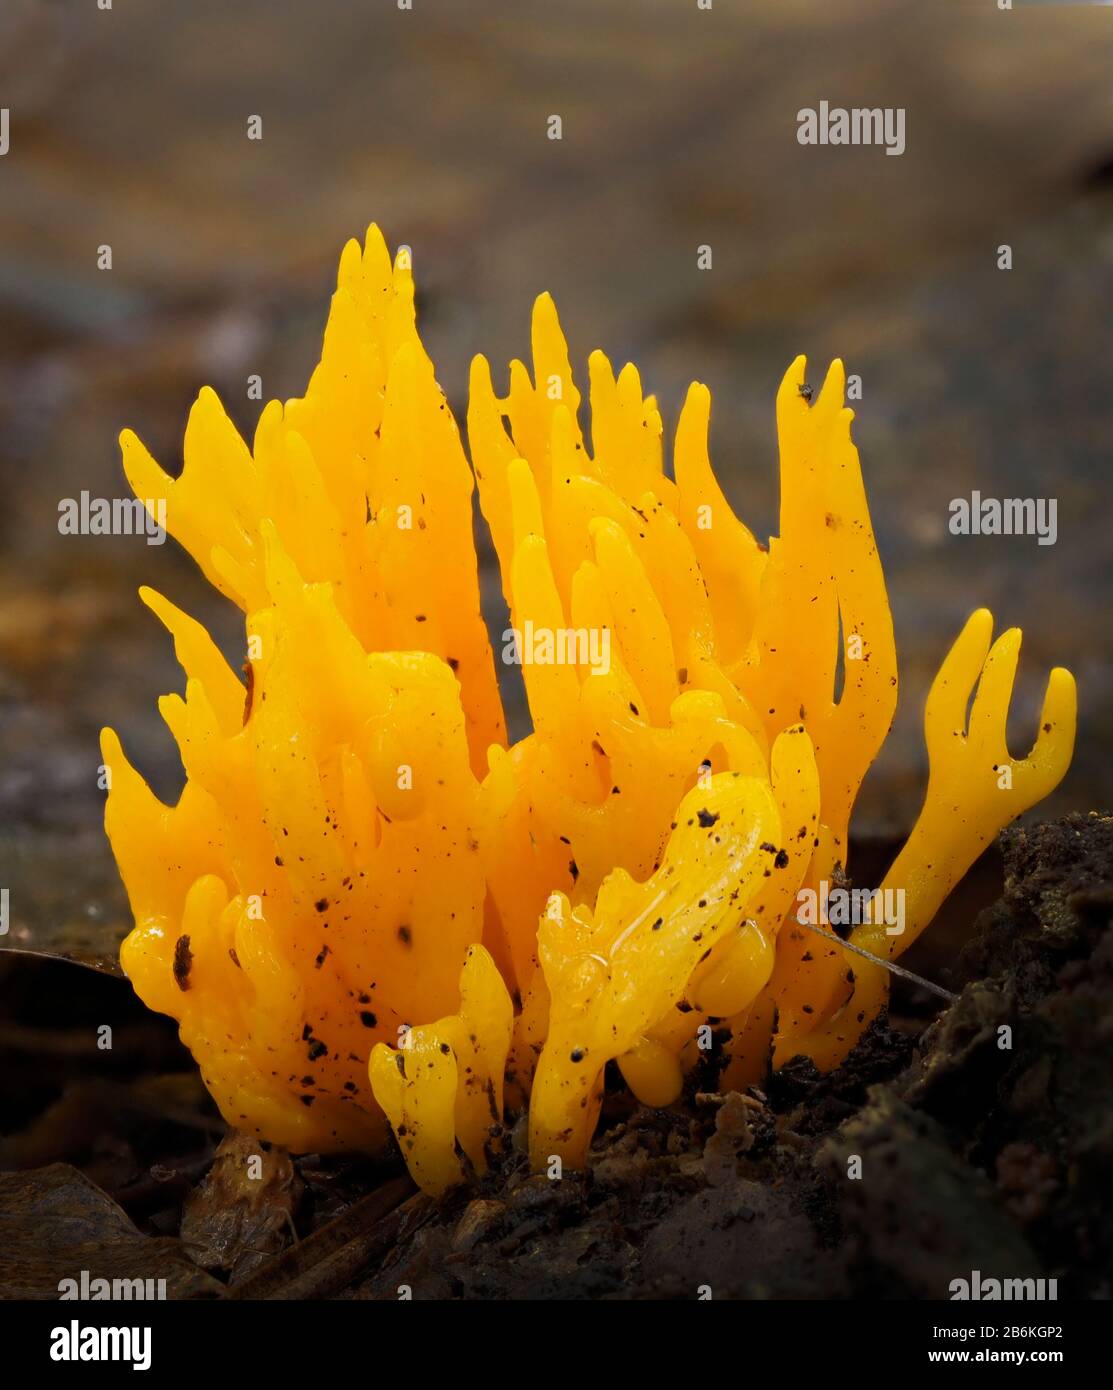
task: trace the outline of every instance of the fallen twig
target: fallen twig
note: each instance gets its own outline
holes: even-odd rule
[[[416,1193],[408,1176],[390,1180],[228,1292],[229,1299],[282,1299],[328,1298],[346,1287],[355,1275],[396,1243],[402,1232],[432,1209],[433,1203],[421,1193]]]

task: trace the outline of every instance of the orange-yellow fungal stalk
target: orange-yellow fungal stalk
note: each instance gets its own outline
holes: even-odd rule
[[[166,505],[166,526],[245,616],[247,686],[199,624],[149,589],[142,596],[172,635],[186,689],[159,702],[187,774],[178,805],[160,804],[107,730],[102,751],[112,777],[105,822],[136,917],[121,960],[149,1005],[174,1016],[227,1120],[296,1150],[380,1149],[390,1126],[418,1183],[435,1193],[484,1168],[501,1137],[505,1102],[530,1105],[530,1149],[537,1169],[585,1164],[608,1059],[645,1104],[669,1105],[706,1046],[723,1047],[724,1085],[744,1086],[799,1052],[835,1066],[886,1004],[887,972],[803,926],[801,899],[843,879],[852,804],[893,720],[898,685],[893,627],[837,361],[814,400],[798,357],[776,397],[781,478],[780,533],[764,548],[730,510],[708,462],[709,391],[693,384],[677,422],[672,479],[664,473],[661,414],[629,364],[616,375],[601,352],[589,358],[590,449],[564,337],[548,295],[533,309],[531,370],[515,361],[502,399],[482,357],[473,363],[467,419],[470,463],[416,330],[409,253],[391,261],[379,231],[344,249],[320,362],[302,399],[265,407],[249,448],[208,389],[190,413],[182,475],[172,480],[130,432],[122,435],[125,469],[136,494]],[[995,832],[1057,785],[1074,748],[1075,688],[1067,671],[1052,672],[1036,745],[1024,761],[1011,760],[1003,737],[1020,637],[1011,629],[991,647],[992,618],[982,609],[971,618],[933,684],[924,724],[932,768],[923,812],[883,885],[906,897],[902,934],[872,920],[855,926],[851,941],[886,959],[902,953]],[[495,546],[511,621],[499,655],[521,663],[534,730],[509,748],[479,591],[472,527],[472,482]]]
[[[682,1078],[676,1054],[650,1033],[681,1000],[693,971],[726,935],[755,973],[764,974],[761,950],[750,949],[750,939],[762,937],[745,912],[779,857],[780,821],[768,782],[735,774],[719,774],[687,794],[677,809],[677,822],[656,872],[640,884],[621,868],[614,869],[601,886],[594,908],[571,906],[563,893],[552,897],[537,934],[550,1003],[547,1036],[538,1062],[530,1102],[530,1149],[534,1167],[543,1168],[553,1156],[581,1167],[597,1119],[605,1062],[617,1058],[634,1093],[651,1105],[667,1105],[679,1096]]]
[[[504,1075],[513,1027],[513,1005],[494,962],[481,944],[469,946],[460,978],[459,1012],[436,1023],[405,1030],[397,1051],[381,1042],[371,1052],[370,1075],[375,1095],[391,1123],[412,1174],[426,1191],[440,1193],[461,1180],[464,1171],[457,1153],[461,1151],[477,1174],[487,1170],[487,1151],[501,1132]]]

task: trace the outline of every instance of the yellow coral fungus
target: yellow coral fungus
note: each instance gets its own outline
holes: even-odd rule
[[[482,357],[472,365],[467,421],[471,466],[416,330],[409,254],[391,260],[378,229],[344,249],[320,362],[302,399],[265,407],[249,449],[207,389],[190,414],[182,475],[173,481],[129,432],[122,437],[126,474],[216,586],[244,610],[249,676],[246,688],[200,625],[153,591],[142,596],[170,632],[187,682],[160,703],[188,779],[176,806],[159,803],[107,730],[102,745],[112,776],[105,821],[136,919],[121,960],[145,1002],[175,1017],[228,1121],[299,1150],[381,1147],[390,1124],[418,1183],[434,1193],[485,1167],[501,1136],[505,1102],[527,1104],[534,1167],[584,1165],[609,1059],[645,1104],[670,1105],[702,1049],[726,1027],[725,1082],[742,1086],[799,1052],[834,1066],[886,1003],[886,970],[807,929],[799,903],[844,880],[851,808],[896,709],[897,667],[891,618],[837,361],[813,400],[802,357],[790,366],[776,400],[781,479],[780,533],[764,548],[730,510],[708,462],[709,391],[694,384],[678,419],[671,480],[664,471],[661,415],[633,368],[590,357],[591,448],[555,306],[543,295],[533,309],[532,371],[515,361],[502,399]],[[1076,691],[1067,671],[1052,672],[1035,747],[1023,762],[1010,759],[1004,733],[1020,638],[1014,629],[990,646],[992,619],[975,612],[932,685],[925,722],[931,769],[922,815],[882,886],[903,894],[902,931],[863,917],[850,940],[882,961],[905,950],[994,833],[1051,790],[1073,751]],[[534,731],[507,748],[491,646],[480,611],[472,519],[473,476],[498,557],[511,624],[501,655],[522,665]]]
[[[478,1174],[487,1170],[487,1151],[502,1114],[504,1074],[513,1028],[513,1006],[496,966],[481,944],[469,946],[460,978],[460,1011],[434,1024],[407,1029],[398,1052],[381,1043],[371,1053],[370,1074],[374,1092],[393,1127],[412,1173],[426,1191],[441,1192],[460,1180],[463,1168],[445,1137],[452,1133],[460,1150]]]

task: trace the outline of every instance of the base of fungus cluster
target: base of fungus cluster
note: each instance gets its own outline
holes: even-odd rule
[[[843,1065],[823,1075],[805,1058],[789,1062],[758,1091],[722,1094],[710,1062],[692,1077],[676,1105],[656,1111],[637,1105],[613,1065],[587,1174],[552,1181],[529,1171],[523,1120],[487,1176],[435,1200],[416,1191],[398,1155],[384,1161],[288,1155],[222,1125],[169,1021],[148,1015],[117,982],[52,962],[27,963],[28,971],[52,971],[49,987],[28,988],[19,1022],[58,1035],[116,1006],[117,1080],[67,1052],[65,1095],[57,1099],[57,1063],[40,1050],[19,1071],[23,1110],[12,1109],[0,1154],[0,1288],[50,1300],[76,1268],[166,1277],[169,1298],[514,1299],[947,1299],[950,1281],[974,1269],[1003,1278],[1054,1278],[1059,1300],[1113,1296],[1113,1222],[1105,1178],[1113,1166],[1113,1054],[1106,1021],[1113,1015],[1113,816],[1074,815],[1055,823],[1011,829],[960,890],[912,966],[959,995],[950,1007],[904,980],[896,983],[889,1018],[876,1022]],[[245,1156],[257,1156],[262,1180],[248,1180]],[[847,1180],[849,1156],[862,1159],[862,1179]],[[1012,1028],[1012,1048],[997,1045],[1004,1025]]]
[[[1000,1278],[1055,1277],[1060,1297],[1109,1297],[1113,1228],[1100,1177],[1113,1161],[1113,1059],[1099,1023],[1113,1012],[1113,818],[1075,815],[1056,823],[1004,833],[1004,897],[981,913],[949,981],[962,994],[925,1029],[916,1019],[928,996],[899,991],[892,1020],[877,1021],[843,1066],[824,1076],[803,1057],[772,1076],[766,1091],[721,1094],[710,1067],[692,1079],[678,1105],[658,1112],[636,1104],[614,1067],[588,1174],[555,1181],[530,1173],[523,1142],[477,1187],[457,1189],[435,1204],[421,1199],[380,1267],[351,1282],[346,1297],[395,1299],[402,1284],[426,1299],[767,1298],[947,1298],[956,1271],[995,1271]],[[847,1181],[847,1158],[858,1153],[869,1170],[864,1181]],[[1012,1050],[997,1047],[998,1028],[1007,1022],[1015,1032]]]

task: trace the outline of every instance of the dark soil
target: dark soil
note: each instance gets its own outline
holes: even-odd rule
[[[843,1067],[825,1077],[801,1058],[746,1094],[718,1092],[713,1071],[667,1112],[639,1107],[614,1075],[587,1175],[553,1181],[528,1174],[521,1122],[497,1172],[436,1204],[416,1193],[395,1167],[264,1154],[263,1182],[242,1182],[243,1136],[227,1135],[213,1160],[214,1126],[189,1070],[131,1085],[123,1112],[119,1083],[100,1080],[94,1100],[72,1089],[5,1142],[0,1190],[0,1284],[15,1295],[52,1296],[59,1270],[91,1267],[98,1203],[117,1250],[128,1252],[121,1205],[150,1250],[144,1270],[165,1262],[172,1296],[521,1299],[734,1298],[945,1298],[955,1277],[1056,1278],[1059,1298],[1109,1298],[1113,1221],[1106,1190],[1113,1160],[1113,817],[1074,815],[1055,823],[1004,833],[1004,894],[977,917],[948,982],[961,995],[925,1028],[912,1017],[924,1000],[896,991],[892,1019],[877,1023]],[[99,1114],[76,1141],[65,1113],[89,1111]],[[173,1162],[149,1157],[161,1144],[188,1156]],[[66,1134],[66,1144],[51,1153],[51,1134]]]

